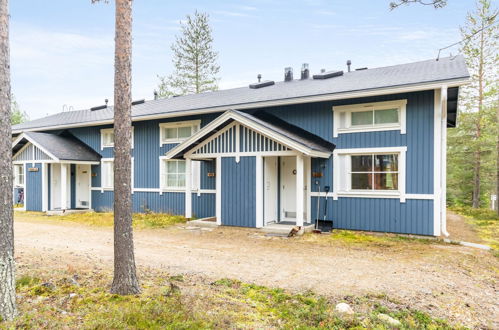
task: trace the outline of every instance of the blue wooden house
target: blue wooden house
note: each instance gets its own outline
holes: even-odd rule
[[[463,57],[458,56],[379,68],[325,72],[309,75],[308,65],[303,67],[299,79],[293,79],[292,70],[286,70],[284,82],[260,81],[245,87],[173,98],[134,102],[132,109],[133,121],[132,180],[134,212],[154,211],[184,215],[188,218],[214,218],[219,225],[262,228],[271,224],[288,223],[304,226],[324,217],[324,207],[327,202],[326,218],[334,220],[334,228],[429,235],[445,235],[446,128],[455,125],[459,87],[468,82],[469,76]],[[15,179],[15,199],[24,191],[24,210],[35,211],[82,209],[109,211],[113,209],[113,180],[115,173],[113,167],[113,108],[108,105],[85,110],[65,112],[14,126],[13,156]]]

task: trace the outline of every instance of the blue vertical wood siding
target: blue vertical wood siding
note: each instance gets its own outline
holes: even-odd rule
[[[216,194],[212,193],[201,193],[199,197],[197,193],[192,193],[192,213],[194,218],[201,218],[216,217]]]
[[[35,163],[34,166],[29,162],[26,166],[26,189],[25,193],[26,209],[28,211],[42,211],[42,163]],[[30,168],[34,168],[34,167],[38,168],[38,172],[31,172],[27,170]]]
[[[292,124],[298,126],[335,144],[337,149],[407,146],[406,192],[410,194],[433,194],[433,143],[434,91],[424,91],[423,92],[407,93],[373,97],[302,104],[261,109],[271,113]],[[406,134],[402,134],[398,131],[365,132],[340,134],[337,138],[333,138],[333,106],[361,103],[389,101],[407,98],[406,117]],[[312,162],[313,171],[318,170],[320,166],[324,176],[320,179],[322,187],[326,185],[332,186],[332,175],[333,171],[332,158],[326,162],[316,158]],[[312,185],[313,191],[317,191],[316,185]]]
[[[354,148],[391,147],[406,146],[406,194],[433,194],[433,131],[434,91],[424,91],[411,93],[283,106],[251,110],[256,111],[265,111],[336,144],[337,149]],[[334,220],[337,228],[354,229],[433,235],[433,200],[407,200],[404,204],[398,199],[366,198],[340,198],[336,201],[329,199],[328,217]],[[406,135],[396,131],[347,133],[333,138],[333,106],[361,103],[387,101],[407,98],[406,117]],[[222,158],[222,221],[224,225],[255,227],[255,199],[256,193],[254,157],[241,157],[239,164],[232,158]],[[200,119],[202,127],[221,114],[216,114],[134,122],[134,188],[159,189],[159,158],[177,144],[159,145],[159,123]],[[133,196],[134,212],[150,211],[183,214],[185,206],[184,192],[166,193],[136,191]],[[113,148],[100,149],[100,129],[112,126],[102,126],[70,129],[71,133],[106,158],[113,158]],[[324,176],[312,179],[311,191],[318,192],[317,180],[322,190],[327,186],[333,187],[333,157],[326,159],[312,159],[312,172],[320,172]],[[215,194],[202,194],[198,196],[194,192],[192,199],[194,217],[210,217],[215,215]],[[203,161],[201,165],[201,189],[215,189],[216,178],[207,175],[215,172],[215,161]],[[113,192],[92,191],[93,208],[97,210],[111,210],[113,203]],[[271,142],[259,139],[257,134],[249,134],[255,150],[272,150]],[[92,166],[92,187],[101,187],[100,165]],[[316,218],[316,196],[312,200],[312,219]],[[227,141],[234,141],[235,130],[232,130]],[[245,147],[248,140],[241,138],[240,145]],[[230,143],[227,150],[234,151],[234,144]],[[325,198],[321,198],[321,215]],[[247,132],[241,128],[241,136]]]
[[[236,162],[234,157],[221,158],[222,164],[222,219],[222,224],[230,226],[252,227],[256,227],[256,182],[255,177],[256,161],[256,157],[240,157],[240,161]]]
[[[433,235],[433,200],[407,200],[406,203],[400,203],[399,199],[367,198],[340,198],[336,201],[331,198],[327,198],[328,208],[326,219],[334,221],[334,228],[342,229],[387,232],[402,233],[424,235]],[[317,217],[317,197],[312,197],[312,217],[314,224]],[[324,212],[325,198],[321,197],[320,202],[319,219],[323,219]]]

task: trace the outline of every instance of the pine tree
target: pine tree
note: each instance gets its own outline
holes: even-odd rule
[[[185,23],[181,23],[181,27],[182,31],[181,36],[177,36],[175,42],[171,47],[173,54],[172,60],[175,70],[173,74],[167,77],[159,77],[160,81],[158,95],[161,97],[170,97],[180,95],[195,94],[218,89],[218,78],[216,77],[219,72],[220,68],[217,63],[218,53],[214,51],[212,46],[213,42],[212,30],[209,24],[209,16],[205,13],[200,13],[196,11],[193,16],[187,15]]]
[[[467,15],[465,26],[460,29],[464,40],[462,51],[465,56],[467,64],[471,74],[471,83],[463,89],[461,96],[463,111],[475,113],[469,118],[473,123],[470,129],[472,133],[471,140],[466,144],[472,154],[471,160],[473,165],[472,171],[473,175],[472,182],[473,186],[472,199],[472,206],[476,208],[480,207],[480,200],[482,196],[482,176],[483,170],[482,166],[484,162],[481,158],[489,151],[484,149],[487,144],[488,137],[483,133],[485,122],[484,109],[491,106],[495,99],[493,91],[497,80],[498,55],[497,50],[498,29],[497,25],[489,26],[497,20],[497,10],[491,8],[490,0],[478,0],[476,10]]]
[[[11,121],[12,125],[14,125],[22,123],[28,120],[29,120],[29,118],[26,112],[21,110],[20,106],[19,105],[15,99],[13,95],[12,97],[11,104]]]
[[[131,168],[131,143],[132,135],[131,106],[132,40],[132,0],[116,0],[115,65],[114,94],[114,125],[115,143],[114,150],[115,154],[114,171],[114,277],[111,289],[112,293],[127,295],[141,293],[136,273],[132,223]]]
[[[11,134],[11,97],[10,72],[9,29],[8,0],[0,0],[0,194],[1,198],[0,203],[0,321],[5,320],[12,320],[17,313],[16,302],[15,278],[14,243],[13,220],[13,192]]]

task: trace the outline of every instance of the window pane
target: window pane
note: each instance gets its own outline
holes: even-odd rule
[[[185,174],[179,174],[178,177],[178,187],[185,187]]]
[[[376,190],[397,190],[398,188],[398,174],[396,173],[382,173],[378,174],[374,174],[374,185]]]
[[[191,128],[190,126],[188,127],[179,127],[178,130],[178,137],[181,138],[187,138],[191,136]]]
[[[378,172],[397,171],[398,171],[398,155],[393,154],[391,155],[375,155],[375,162],[374,171]]]
[[[177,162],[175,161],[167,161],[167,172],[170,173],[177,173]]]
[[[185,173],[186,171],[186,162],[182,160],[181,160],[177,162],[178,166],[178,172],[176,173]]]
[[[399,122],[398,115],[398,109],[389,109],[385,110],[376,110],[375,113],[375,124],[397,123]]]
[[[351,156],[351,164],[352,172],[359,172],[372,171],[372,155],[360,155],[358,156]]]
[[[372,174],[368,173],[353,173],[352,176],[352,180],[351,185],[352,189],[362,189],[360,190],[372,189],[372,183],[371,177],[372,179]]]
[[[109,144],[113,144],[114,142],[114,134],[115,133],[112,132],[108,133],[108,142]]]
[[[177,128],[165,128],[165,130],[164,135],[165,139],[176,139],[177,137]]]
[[[351,115],[351,124],[352,126],[363,125],[372,125],[373,123],[373,112],[371,111],[364,111],[360,112],[352,112]]]
[[[168,174],[167,177],[167,187],[176,187],[177,185],[177,175],[175,174]]]

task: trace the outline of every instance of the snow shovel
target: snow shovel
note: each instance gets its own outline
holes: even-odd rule
[[[331,220],[327,220],[327,208],[328,194],[330,190],[330,186],[326,186],[324,187],[325,195],[325,200],[324,211],[323,220],[318,220],[320,228],[321,231],[330,232],[332,231],[333,227],[333,221]]]
[[[319,181],[315,181],[315,183],[318,187],[317,207],[316,217],[315,226],[313,233],[320,234],[323,232],[319,229],[319,224],[320,218],[319,220],[320,204],[320,186]]]

